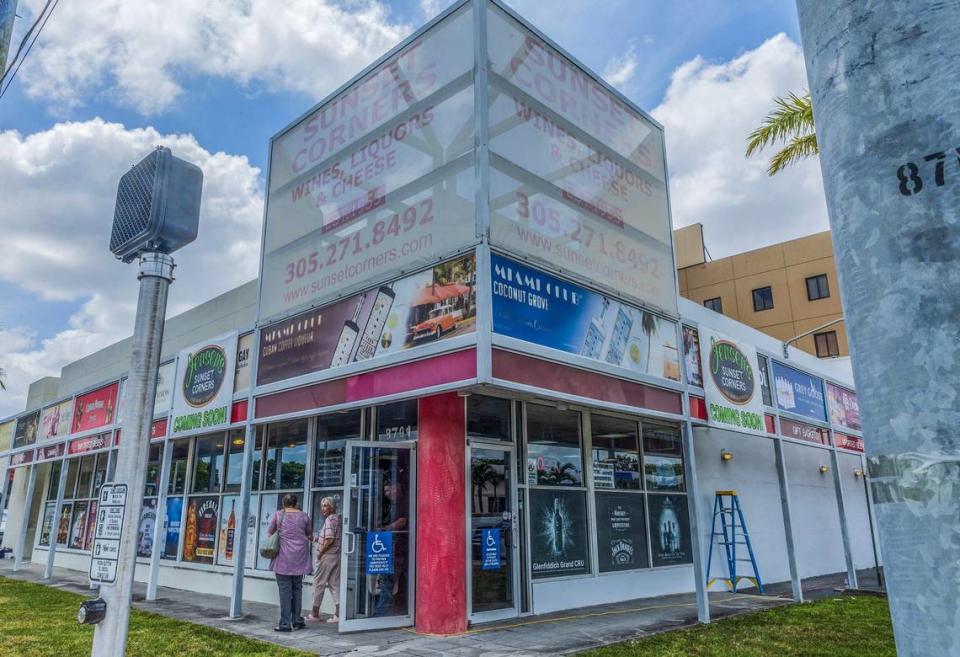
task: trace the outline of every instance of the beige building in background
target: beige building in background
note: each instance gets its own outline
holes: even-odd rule
[[[806,351],[823,358],[849,355],[831,236],[827,231],[716,260],[707,260],[701,223],[674,230],[680,295],[786,342],[799,335],[815,331],[791,343]],[[834,320],[841,320],[829,326],[817,329]]]

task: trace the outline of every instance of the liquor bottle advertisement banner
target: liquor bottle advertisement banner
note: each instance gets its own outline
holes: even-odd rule
[[[586,500],[584,491],[571,491],[552,489],[531,489],[529,493],[530,499],[530,524],[532,575],[534,579],[588,573],[589,569],[588,558],[588,538],[586,532]]]
[[[177,371],[174,383],[174,390],[172,435],[221,427],[230,423],[230,413],[234,388],[235,362],[237,351],[237,333],[233,332],[193,346],[180,352],[177,362]]]
[[[649,567],[646,535],[646,525],[644,495],[639,493],[598,492],[595,495],[596,507],[598,562],[600,572],[607,572]]]
[[[215,549],[218,527],[219,497],[215,496],[190,498],[187,511],[183,553],[183,559],[187,561],[210,564],[214,561]]]
[[[647,375],[678,381],[680,377],[679,353],[675,323],[650,312],[638,309],[493,253],[492,260],[494,331],[500,334]]]
[[[156,522],[156,499],[143,499],[138,527],[137,542],[137,557],[147,557],[151,556],[154,536],[154,529]]]
[[[829,404],[831,422],[836,425],[859,431],[862,427],[857,393],[853,391],[828,383],[826,385]]]
[[[652,549],[653,567],[692,563],[692,556],[687,499],[685,495],[672,495],[648,494],[650,534]]]
[[[179,545],[183,508],[183,497],[168,497],[166,504],[166,523],[165,542],[163,556],[169,559],[176,559]]]
[[[261,332],[257,384],[262,385],[309,373],[338,367],[409,349],[459,335],[471,333],[475,330],[475,258],[471,254],[353,296],[266,327]]]
[[[708,412],[709,424],[722,428],[762,435],[766,434],[757,354],[755,349],[751,346],[718,333],[702,325],[699,329],[701,349],[704,364],[703,383]]]
[[[35,443],[37,438],[39,428],[40,410],[23,416],[17,419],[13,447],[17,448]]]
[[[70,431],[74,403],[72,399],[52,406],[48,407],[43,410],[40,422],[40,440],[46,440],[66,436]]]
[[[774,387],[778,407],[783,410],[817,420],[826,421],[827,417],[825,407],[823,380],[803,372],[784,365],[774,360],[772,364],[773,368]]]
[[[87,393],[76,398],[74,406],[72,432],[77,433],[113,424],[117,418],[117,407],[119,388],[119,381],[102,388]]]

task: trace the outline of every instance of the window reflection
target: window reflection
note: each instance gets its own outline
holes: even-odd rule
[[[273,424],[268,427],[265,482],[265,489],[270,490],[301,489],[304,487],[307,453],[307,419]]]
[[[638,429],[636,422],[593,414],[591,418],[592,438],[593,476],[595,488],[641,489]]]
[[[582,461],[580,427],[580,413],[572,411],[562,411],[553,407],[529,404],[527,408],[528,461],[527,466],[527,475],[529,482],[538,485],[563,486],[582,486]]]

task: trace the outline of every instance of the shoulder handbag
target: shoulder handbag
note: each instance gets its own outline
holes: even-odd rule
[[[279,546],[280,532],[285,514],[283,510],[278,521],[276,531],[265,539],[260,546],[260,555],[266,559],[272,559],[276,558],[279,552]]]

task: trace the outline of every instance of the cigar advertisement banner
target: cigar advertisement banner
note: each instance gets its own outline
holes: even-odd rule
[[[234,386],[235,362],[237,351],[237,333],[233,332],[183,350],[179,355],[174,390],[172,435],[208,430],[229,425],[230,413]]]
[[[77,433],[98,428],[112,424],[117,420],[117,406],[120,382],[117,382],[77,397],[75,401],[73,415],[72,433]]]
[[[651,312],[639,309],[493,253],[492,260],[494,332],[500,334],[647,375],[676,381],[680,379],[679,353],[675,323]]]
[[[463,157],[473,150],[475,122],[473,80],[472,13],[468,7],[443,21],[339,95],[321,105],[272,143],[265,232],[260,319],[270,318],[314,302],[325,302],[345,292],[378,283],[437,260],[474,240],[476,235],[474,211],[475,178],[472,158]]]
[[[758,361],[756,350],[750,345],[718,333],[702,324],[699,328],[700,345],[703,362],[703,384],[708,413],[708,421],[712,426],[762,435],[766,434]]]
[[[475,330],[475,258],[471,254],[339,301],[331,305],[309,311],[261,329],[257,383],[263,385],[301,375],[373,359],[388,354],[411,349],[459,335],[471,333]]]

